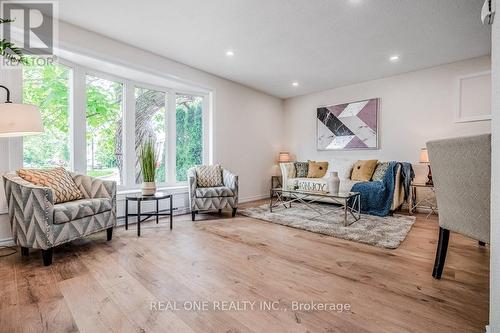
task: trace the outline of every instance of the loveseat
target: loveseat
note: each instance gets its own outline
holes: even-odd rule
[[[280,167],[282,176],[282,183],[284,188],[291,189],[298,185],[299,190],[314,191],[328,191],[327,180],[330,176],[332,172],[337,172],[340,179],[340,185],[339,192],[349,192],[356,183],[360,183],[360,181],[351,180],[351,172],[356,160],[340,159],[333,159],[328,162],[328,169],[325,175],[321,178],[296,177],[295,162],[280,163]],[[391,206],[391,211],[398,209],[404,202],[404,190],[401,178],[401,169],[398,165],[396,172],[393,200]],[[332,202],[326,199],[320,199],[316,201]]]

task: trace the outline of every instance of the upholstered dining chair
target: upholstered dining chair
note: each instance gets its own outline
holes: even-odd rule
[[[20,177],[16,172],[3,175],[12,233],[15,243],[21,247],[21,254],[25,256],[29,255],[29,249],[41,249],[43,262],[45,266],[52,264],[53,248],[61,244],[101,231],[107,230],[107,241],[111,240],[113,228],[116,224],[116,183],[112,181],[106,181],[74,173],[68,173],[81,193],[81,199],[56,204],[56,194],[52,188],[36,185]]]
[[[201,211],[216,210],[221,213],[223,208],[232,208],[232,218],[236,215],[238,204],[238,176],[233,174],[228,170],[217,165],[215,166],[199,166],[191,168],[187,171],[187,175],[189,184],[189,199],[192,216],[192,221],[195,221],[196,214]]]
[[[439,236],[434,267],[432,275],[437,279],[441,278],[447,253],[450,231],[459,233],[479,241],[479,245],[483,246],[490,241],[490,194],[491,172],[491,134],[432,141],[427,143],[430,163],[432,171],[439,213]]]

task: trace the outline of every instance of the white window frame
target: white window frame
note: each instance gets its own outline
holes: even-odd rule
[[[118,185],[119,191],[140,189],[141,184],[135,184],[135,87],[164,92],[167,100],[165,105],[166,117],[166,136],[167,140],[166,161],[167,167],[166,182],[158,183],[159,187],[163,188],[185,186],[187,182],[176,182],[176,95],[189,95],[203,97],[202,124],[202,158],[203,164],[212,163],[212,118],[213,94],[202,92],[198,89],[188,90],[181,90],[165,86],[154,85],[125,78],[74,63],[59,57],[57,63],[70,68],[68,117],[69,121],[70,149],[70,169],[78,173],[87,174],[87,168],[86,151],[87,147],[86,136],[86,76],[89,75],[116,82],[121,83],[123,87],[122,111],[123,145],[122,149],[123,159],[122,184]],[[21,159],[22,161],[23,151],[21,147]],[[125,135],[131,133],[134,135]]]

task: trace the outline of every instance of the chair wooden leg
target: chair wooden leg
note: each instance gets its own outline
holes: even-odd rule
[[[485,242],[479,241],[478,240],[478,244],[481,246],[485,246],[487,244]]]
[[[439,238],[436,253],[435,263],[434,265],[433,274],[432,274],[435,279],[440,279],[442,274],[445,262],[447,251],[449,240],[450,231],[441,227],[440,226],[439,233]]]
[[[191,214],[192,212],[192,221],[196,221],[195,220],[196,211],[192,211]]]
[[[111,241],[112,240],[113,228],[113,227],[106,229],[107,235],[107,241]]]
[[[232,211],[232,217],[235,217],[237,210],[237,208],[233,208]]]
[[[29,248],[25,247],[21,247],[21,255],[24,256],[29,256]]]
[[[49,266],[52,264],[53,252],[53,248],[50,248],[46,250],[42,250],[42,257],[44,266]]]
[[[218,209],[218,214],[221,214],[222,213],[222,209]]]

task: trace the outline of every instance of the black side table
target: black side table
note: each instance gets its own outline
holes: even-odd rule
[[[140,224],[145,221],[152,217],[156,217],[156,222],[158,225],[160,216],[170,216],[170,230],[172,230],[173,208],[173,199],[171,194],[167,194],[162,192],[157,192],[153,195],[146,196],[141,194],[126,196],[125,211],[125,227],[128,231],[128,220],[129,216],[137,216],[137,234],[140,238]],[[156,201],[156,210],[153,212],[141,213],[141,203],[144,201],[152,201],[152,200]],[[137,214],[129,214],[128,209],[129,201],[137,201]],[[165,210],[159,210],[159,201],[164,199],[169,199],[169,209]],[[168,211],[168,214],[163,212]]]

